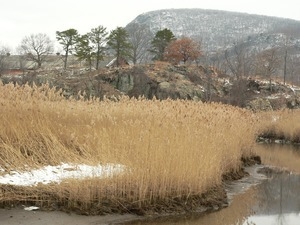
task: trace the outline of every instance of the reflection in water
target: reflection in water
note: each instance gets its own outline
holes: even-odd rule
[[[271,179],[264,182],[258,186],[258,193],[257,197],[259,205],[254,206],[255,210],[255,215],[248,218],[244,223],[244,225],[252,224],[259,225],[269,224],[278,225],[285,225],[300,224],[300,176],[291,174],[285,172],[280,174],[274,175],[274,173]]]
[[[219,211],[203,215],[184,215],[186,216],[157,219],[150,221],[138,221],[129,223],[132,225],[151,225],[155,224],[166,225],[235,225],[300,225],[300,175],[287,172],[275,173],[265,169],[264,174],[269,178],[263,180],[260,176],[254,173],[250,178],[245,178],[230,187],[229,191],[237,193],[228,207]],[[260,145],[259,149],[264,155],[262,158],[264,164],[272,165],[272,159],[276,162],[276,166],[280,165],[293,171],[300,172],[300,157],[299,152],[294,149],[283,149],[287,146],[278,145],[273,148],[266,146]],[[259,184],[247,189],[248,184],[256,184],[258,180]],[[276,151],[280,151],[276,160]],[[237,190],[245,190],[241,193]],[[290,164],[293,168],[288,168]],[[288,161],[282,160],[283,157]]]
[[[270,216],[265,215],[261,216],[253,216],[247,219],[247,221],[243,224],[246,225],[299,225],[300,221],[300,217],[299,214],[283,214],[282,217],[278,218],[277,216]]]

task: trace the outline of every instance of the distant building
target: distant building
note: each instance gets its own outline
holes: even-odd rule
[[[117,58],[112,59],[106,66],[108,68],[120,66],[125,66],[129,65],[128,61],[122,57],[120,57],[118,63],[117,62]]]

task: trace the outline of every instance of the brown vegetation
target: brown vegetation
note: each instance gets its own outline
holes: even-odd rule
[[[185,37],[182,38],[177,40],[172,41],[167,47],[165,50],[164,55],[164,59],[176,65],[182,62],[185,64],[188,62],[192,62],[196,60],[200,57],[201,53],[200,49],[200,44],[189,38]]]
[[[5,185],[0,185],[0,199],[1,203],[22,202],[34,202],[45,207],[70,209],[90,213],[126,212],[141,213],[145,210],[158,212],[173,211],[178,204],[182,210],[196,210],[199,204],[207,204],[220,196],[214,190],[222,184],[222,175],[227,172],[238,171],[241,167],[241,158],[252,156],[251,148],[255,141],[255,120],[251,112],[238,108],[215,103],[205,104],[199,102],[179,100],[154,100],[122,98],[118,101],[113,101],[92,99],[88,101],[63,98],[61,93],[45,85],[38,87],[9,85],[0,85],[0,112],[1,118],[0,145],[1,152],[0,165],[6,172],[50,165],[56,165],[63,162],[95,165],[101,163],[115,163],[125,165],[127,169],[123,174],[104,179],[94,178],[83,180],[68,180],[60,184],[42,185],[35,187],[16,187]],[[210,193],[205,200],[203,193]]]
[[[290,110],[292,109],[286,109],[282,110],[266,112],[262,112],[258,114],[259,119],[260,123],[260,136],[269,140],[273,141],[277,139],[280,139],[282,143],[287,142],[300,143],[300,123],[299,125],[300,117],[300,110],[298,109]]]
[[[272,165],[283,170],[291,171],[296,173],[300,173],[300,166],[299,162],[300,152],[300,146],[297,148],[293,145],[288,145],[282,146],[281,144],[277,144],[273,143],[274,144],[258,144],[255,148],[256,153],[260,156],[263,164],[266,165]],[[294,149],[298,149],[296,152]]]
[[[21,171],[48,165],[57,165],[61,163],[82,163],[93,165],[112,163],[125,165],[127,169],[124,173],[106,178],[90,178],[83,180],[66,180],[60,184],[42,185],[31,187],[0,185],[0,204],[28,202],[37,204],[46,208],[70,210],[88,214],[117,213],[135,213],[139,214],[159,212],[194,211],[201,205],[210,208],[224,204],[225,194],[220,187],[224,178],[231,178],[232,171],[238,176],[242,165],[241,158],[248,158],[256,154],[253,147],[257,136],[280,137],[295,142],[300,142],[299,121],[300,117],[299,110],[289,110],[254,113],[245,109],[217,103],[205,103],[183,100],[162,100],[124,97],[113,100],[91,98],[87,100],[81,95],[67,99],[63,97],[63,93],[45,85],[31,87],[27,85],[20,86],[11,84],[0,85],[0,126],[0,167],[5,170],[0,173],[5,174],[13,170]]]

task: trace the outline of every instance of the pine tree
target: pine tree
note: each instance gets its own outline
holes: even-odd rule
[[[64,69],[66,69],[67,65],[68,58],[69,54],[72,54],[72,50],[73,52],[77,40],[79,35],[78,36],[78,31],[74,29],[69,29],[61,32],[59,31],[56,32],[56,38],[63,47],[64,52],[65,50],[64,61]]]
[[[92,60],[95,54],[92,50],[93,50],[92,46],[90,45],[90,41],[88,35],[86,34],[77,38],[77,43],[75,49],[75,56],[78,57],[79,60],[83,60],[87,61],[87,62],[89,66],[90,71],[92,67]]]
[[[155,36],[151,43],[151,47],[150,52],[154,54],[153,60],[163,60],[165,49],[171,41],[176,40],[176,39],[172,31],[166,28],[166,29],[158,31]]]
[[[128,36],[127,32],[124,28],[120,27],[117,27],[115,30],[111,31],[110,36],[109,34],[107,45],[115,52],[114,54],[116,58],[116,66],[118,67],[120,64],[121,60],[126,59],[130,56],[130,52],[132,47],[128,40]]]
[[[108,32],[107,34],[106,30],[107,29],[102,26],[98,26],[97,28],[93,28],[88,34],[89,39],[92,46],[92,50],[94,53],[96,64],[96,69],[99,69],[99,61],[103,60],[104,56],[105,47],[103,46],[106,44]]]

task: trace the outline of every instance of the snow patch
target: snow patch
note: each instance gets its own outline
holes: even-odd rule
[[[125,170],[125,166],[118,164],[111,164],[92,166],[81,164],[77,165],[64,163],[57,166],[46,166],[39,169],[23,172],[17,171],[13,171],[9,174],[6,174],[0,177],[0,184],[6,184],[20,186],[35,186],[41,184],[60,183],[62,180],[71,178],[76,179],[80,179],[96,177],[102,178],[111,176],[115,174],[119,174]]]
[[[27,211],[34,211],[39,210],[39,207],[35,206],[31,206],[27,207],[24,207],[24,210]]]

